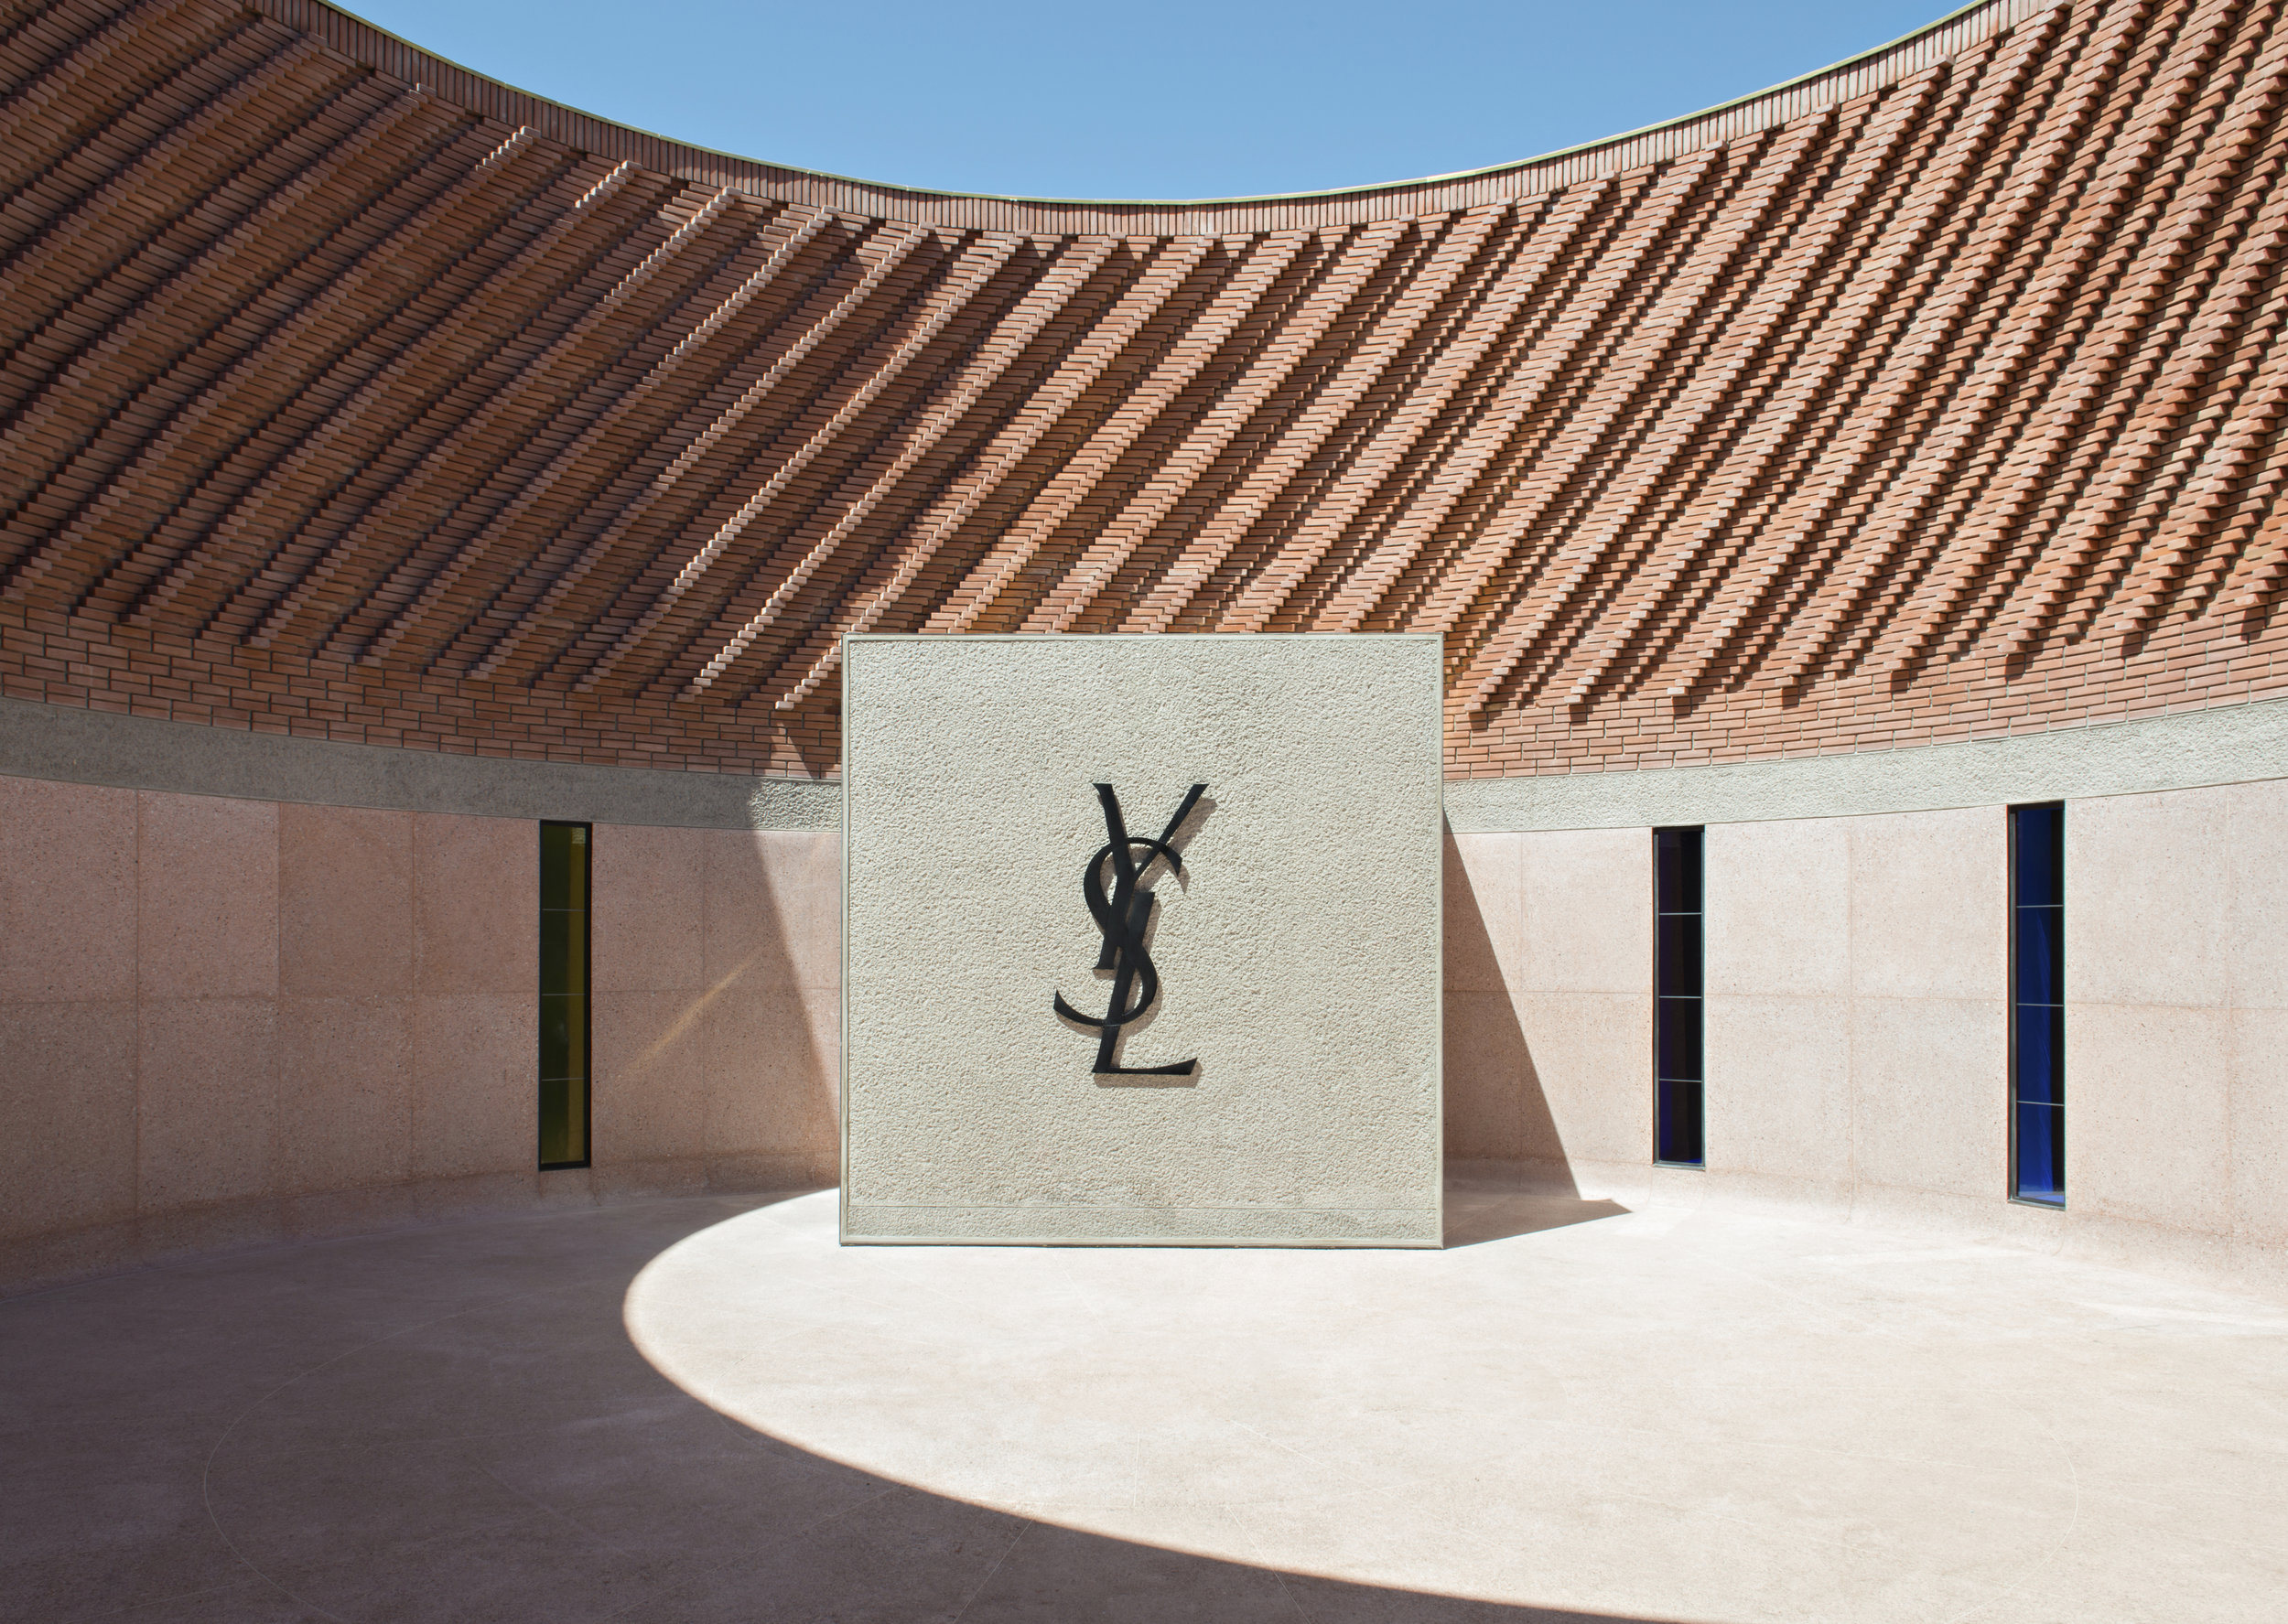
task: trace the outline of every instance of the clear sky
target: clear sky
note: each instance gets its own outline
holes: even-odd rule
[[[1348,0],[1136,0],[1123,6],[1018,0],[351,0],[359,16],[440,55],[538,94],[684,141],[772,162],[929,188],[1048,197],[1204,198],[1322,189],[1408,178],[1511,162],[1696,111],[1838,61],[1931,22],[1953,8],[1947,0],[1429,0],[1377,5]]]

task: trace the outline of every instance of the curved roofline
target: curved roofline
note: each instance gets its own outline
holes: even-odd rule
[[[1307,192],[1264,192],[1240,197],[1036,197],[1027,192],[969,192],[869,178],[827,169],[809,169],[686,142],[554,100],[439,56],[350,10],[320,0],[304,0],[311,9],[325,8],[408,54],[544,108],[551,108],[579,121],[610,128],[657,145],[709,156],[723,163],[774,171],[901,199],[933,199],[949,203],[1005,203],[1020,208],[1051,208],[1054,210],[1127,210],[1130,208],[1192,212],[1352,199],[1474,183],[1532,169],[1543,169],[1627,145],[1717,121],[1756,104],[1810,90],[1911,50],[1915,45],[1951,28],[1971,33],[1968,38],[1950,38],[1941,55],[1951,55],[2032,14],[2071,4],[2071,0],[1975,0],[1912,30],[1825,67],[1705,108],[1570,146],[1473,169],[1458,169],[1398,180],[1375,180],[1365,185],[1340,185]],[[1769,124],[1785,124],[1785,117],[1759,122],[1750,128],[1769,128]],[[1855,90],[1829,100],[1830,103],[1862,92]],[[1730,131],[1718,140],[1731,140],[1743,131]],[[1912,68],[1884,78],[1899,78],[1916,70]],[[264,4],[262,9],[287,10]]]
[[[1839,62],[1694,113],[1528,158],[1441,175],[1313,191],[1201,199],[1063,199],[934,189],[813,170],[698,146],[555,102],[437,55],[325,0],[252,0],[253,5],[359,61],[488,116],[534,127],[542,136],[695,180],[722,185],[776,200],[809,202],[846,212],[957,228],[1080,234],[1208,234],[1361,222],[1483,206],[1683,156],[1868,94],[1964,50],[2040,12],[2071,7],[2078,0],[1975,0],[1918,29]]]
[[[927,188],[789,165],[718,149],[707,149],[726,159],[807,175],[819,179],[911,196],[1070,208],[1138,208],[1198,210],[1350,197],[1478,179],[1567,158],[1725,113],[1755,102],[1822,81],[1886,55],[1981,11],[2002,8],[2007,0],[1971,0],[1966,5],[1905,34],[1780,82],[1687,113],[1524,158],[1433,175],[1344,187],[1276,193],[1186,199],[1085,198]],[[658,141],[685,145],[677,138],[591,113],[518,87],[448,59],[436,56],[437,60],[518,94]],[[344,7],[333,8],[409,50],[436,55]],[[2019,8],[2026,13],[2047,6]]]
[[[1194,209],[905,195],[683,147],[508,91],[310,0],[51,4],[18,36],[0,173],[60,178],[20,191],[0,336],[47,359],[15,376],[0,675],[48,703],[419,750],[739,773],[827,771],[840,759],[839,649],[850,632],[1418,630],[1450,636],[1445,736],[1457,776],[1601,770],[2071,726],[2156,703],[2193,709],[2260,696],[2288,654],[2286,346],[2259,297],[2283,275],[2273,151],[2288,117],[2257,63],[2288,41],[2279,11],[2178,0],[1994,0],[1847,65],[1702,116],[1462,180]]]

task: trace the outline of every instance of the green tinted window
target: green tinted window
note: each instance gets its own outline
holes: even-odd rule
[[[541,824],[538,1161],[543,1168],[587,1166],[588,1159],[588,1000],[590,828],[586,824],[546,823]]]

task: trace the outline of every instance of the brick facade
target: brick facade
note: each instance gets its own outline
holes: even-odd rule
[[[588,120],[450,68],[311,0],[9,3],[0,18],[0,680],[9,695],[238,727],[428,749],[711,770],[836,771],[838,637],[847,630],[1440,629],[1447,637],[1452,774],[1588,770],[1883,747],[2227,704],[2281,691],[2288,484],[2288,35],[2278,5],[2169,0],[1990,5],[1858,61],[1661,131],[1453,181],[1237,205],[1063,205],[908,194],[719,158]]]

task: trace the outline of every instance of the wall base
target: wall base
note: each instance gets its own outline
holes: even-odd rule
[[[429,1179],[310,1196],[254,1198],[0,1243],[0,1297],[24,1295],[83,1279],[199,1254],[289,1242],[351,1236],[483,1214],[585,1206],[675,1196],[763,1194],[833,1187],[839,1172],[831,1155],[673,1159],[596,1168]]]

